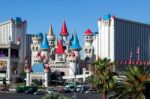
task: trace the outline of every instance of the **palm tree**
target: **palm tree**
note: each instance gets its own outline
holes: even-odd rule
[[[115,78],[114,77],[115,74],[112,70],[113,65],[114,67],[114,63],[110,61],[112,60],[105,58],[103,59],[99,59],[96,61],[92,63],[91,68],[92,75],[89,77],[91,83],[97,90],[101,95],[102,97],[102,99],[106,99],[106,97],[111,88],[113,88],[113,87],[116,82]]]
[[[146,81],[149,81],[150,73],[148,69],[149,68],[147,68],[144,66],[130,66],[123,72],[123,76],[118,79],[121,79],[119,83],[118,81],[118,83],[114,88],[113,90],[115,94],[112,98],[116,97],[120,99],[120,98],[123,99],[145,99],[144,93],[145,89],[145,86],[144,85]]]

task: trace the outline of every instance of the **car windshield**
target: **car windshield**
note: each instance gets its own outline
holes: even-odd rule
[[[51,87],[49,88],[47,89],[49,90],[53,90],[55,89]]]

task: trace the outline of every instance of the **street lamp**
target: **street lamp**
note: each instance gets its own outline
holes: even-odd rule
[[[70,65],[69,69],[70,67],[74,74],[74,88],[75,86],[74,95],[74,99],[77,99],[76,94],[76,70],[77,69],[73,70]]]

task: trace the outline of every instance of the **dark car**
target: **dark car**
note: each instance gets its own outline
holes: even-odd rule
[[[79,91],[79,92],[83,93],[87,91],[87,90],[91,87],[87,85],[83,85]]]
[[[1,91],[9,91],[9,89],[7,88],[2,88]]]
[[[24,92],[27,94],[33,94],[36,90],[33,89],[35,88],[31,88],[27,90]]]
[[[45,93],[42,91],[37,91],[33,93],[36,95],[41,95]]]
[[[62,93],[68,93],[72,92],[72,91],[66,88],[61,89],[59,92]]]

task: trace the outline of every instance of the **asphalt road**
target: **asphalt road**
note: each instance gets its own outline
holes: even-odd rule
[[[0,93],[0,99],[40,99],[45,95],[33,95],[31,94],[32,95],[28,94],[20,93],[22,94],[12,93]],[[99,94],[93,94],[87,93],[89,94],[82,93],[78,93],[76,94],[77,98],[78,99],[101,99]],[[68,93],[70,94],[64,94],[67,96],[73,96],[73,93]]]

